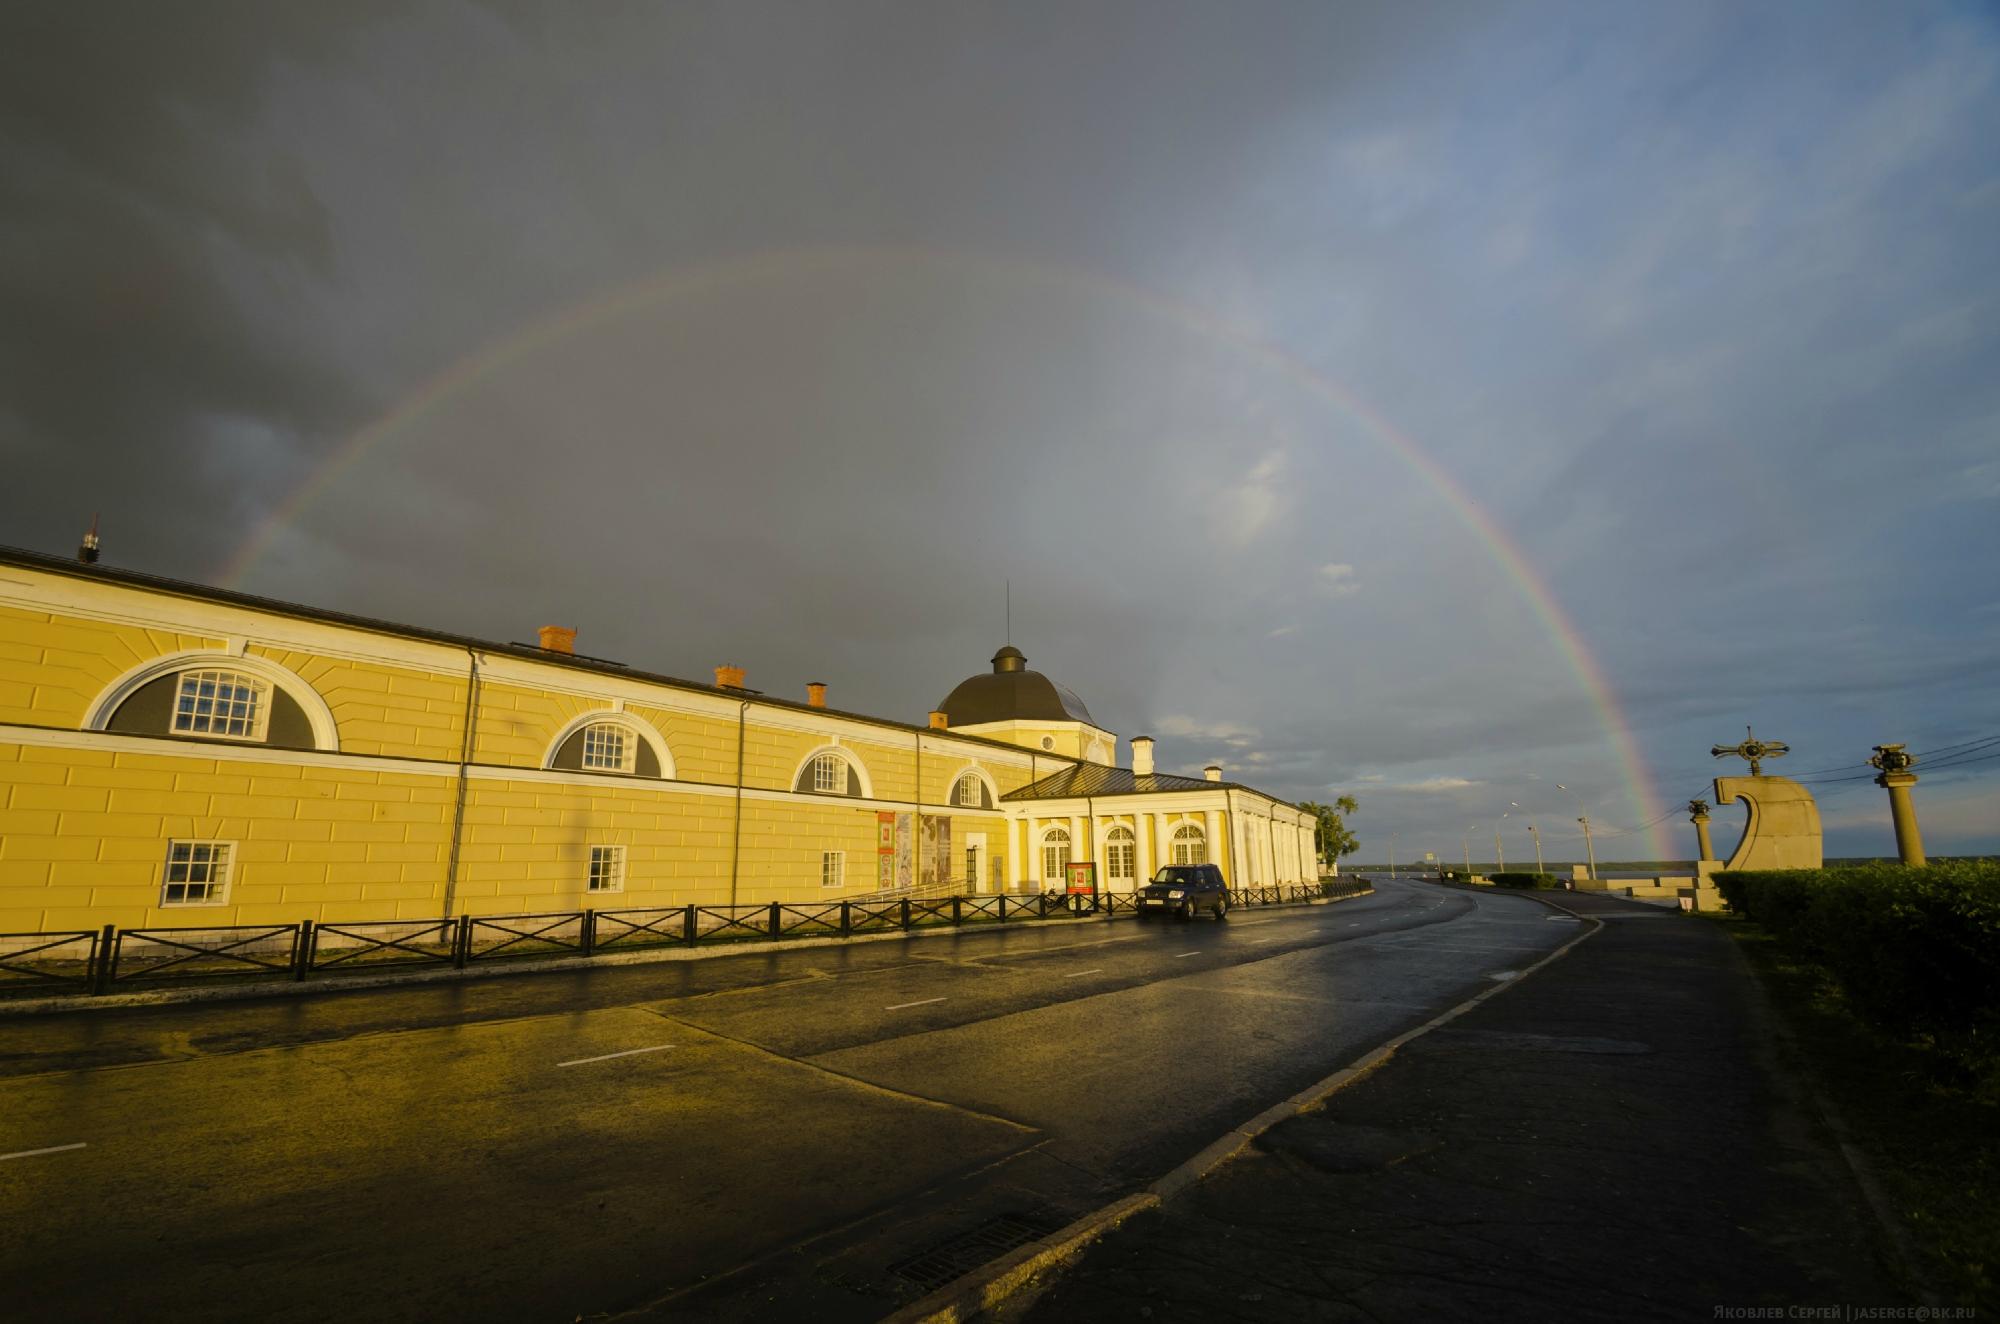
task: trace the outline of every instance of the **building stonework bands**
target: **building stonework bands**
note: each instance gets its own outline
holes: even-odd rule
[[[708,686],[575,656],[563,630],[541,636],[548,647],[478,641],[14,550],[0,550],[0,932],[313,922],[830,899],[905,887],[977,893],[1061,887],[1066,864],[1095,861],[1102,886],[1126,891],[1166,862],[1213,860],[1240,886],[1298,882],[1315,878],[1309,815],[1241,784],[1152,773],[1149,741],[1134,744],[1136,771],[1113,766],[1118,739],[1010,647],[995,658],[996,682],[963,685],[921,726],[828,709],[819,685],[800,703],[750,693],[733,667]]]

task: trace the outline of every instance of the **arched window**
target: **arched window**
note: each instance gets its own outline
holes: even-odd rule
[[[641,720],[623,712],[601,710],[581,715],[558,734],[545,764],[549,769],[658,778],[675,776],[670,753],[655,729]]]
[[[136,735],[167,736],[261,744],[298,749],[338,750],[336,722],[322,698],[300,676],[256,654],[188,651],[155,658],[129,670],[98,696],[84,722],[85,729]]]
[[[1174,831],[1171,841],[1172,863],[1178,865],[1196,865],[1206,863],[1205,832],[1199,824],[1183,823]]]
[[[976,773],[969,771],[961,775],[954,784],[949,802],[955,806],[974,808],[992,808],[991,796],[985,783]]]
[[[1131,829],[1121,826],[1112,828],[1106,838],[1106,877],[1111,880],[1130,880],[1135,876],[1136,839]]]
[[[1042,836],[1043,878],[1046,887],[1057,887],[1066,885],[1066,869],[1071,857],[1071,846],[1070,833],[1066,827],[1056,826],[1046,830]]]
[[[868,794],[856,765],[843,750],[827,749],[814,754],[802,764],[795,778],[793,789],[797,792],[825,795],[862,797]]]

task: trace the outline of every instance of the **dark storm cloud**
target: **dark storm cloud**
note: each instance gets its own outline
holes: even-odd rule
[[[1359,789],[1374,834],[1454,831],[1560,779],[1619,837],[1665,807],[1632,804],[1597,706],[1520,585],[1387,435],[1340,404],[1342,389],[1418,440],[1524,549],[1603,664],[1669,799],[1707,776],[1706,745],[1755,720],[1819,766],[1857,760],[1880,739],[1942,744],[2000,726],[2000,603],[1991,584],[2000,493],[2000,174],[1984,131],[2000,106],[1991,16],[1959,7],[1467,5],[436,4],[12,6],[0,21],[0,516],[6,541],[59,549],[102,507],[114,561],[211,579],[302,480],[324,474],[249,575],[264,592],[510,639],[549,619],[582,625],[586,650],[697,678],[729,659],[781,694],[817,678],[849,706],[915,719],[1000,642],[1002,583],[1015,582],[1015,641],[1124,735],[1151,729],[1170,768],[1218,758],[1249,780],[1295,797]],[[1956,785],[1940,850],[1994,843],[1991,778]],[[1858,808],[1830,818],[1836,849],[1868,849],[1879,827]],[[348,440],[383,418],[372,446],[343,468]]]

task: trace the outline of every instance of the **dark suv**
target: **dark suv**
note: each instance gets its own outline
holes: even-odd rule
[[[1229,893],[1219,867],[1213,864],[1162,866],[1137,897],[1136,913],[1141,919],[1153,913],[1169,912],[1185,922],[1204,910],[1219,920],[1225,917],[1230,906]]]

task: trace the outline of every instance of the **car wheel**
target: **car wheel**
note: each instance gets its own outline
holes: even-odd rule
[[[1192,920],[1194,913],[1194,908],[1191,901],[1182,901],[1176,909],[1176,918],[1182,922],[1188,922]]]
[[[1216,920],[1225,920],[1229,909],[1229,902],[1226,896],[1218,900],[1214,912]]]

